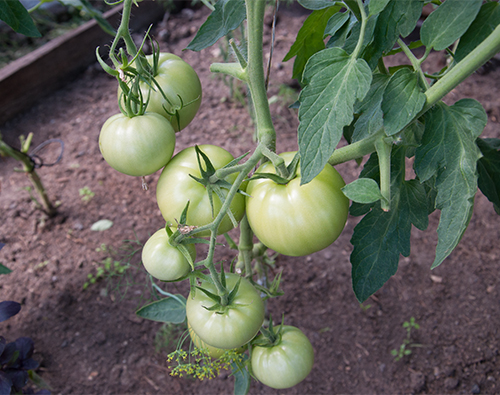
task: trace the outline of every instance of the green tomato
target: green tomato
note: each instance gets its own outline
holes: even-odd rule
[[[170,121],[175,131],[177,132],[185,128],[194,118],[200,106],[202,98],[202,87],[198,76],[194,69],[187,63],[179,57],[170,53],[161,53],[159,57],[157,73],[154,77],[163,92],[168,100],[165,99],[156,85],[152,85],[154,89],[144,82],[141,82],[140,88],[144,98],[149,97],[147,111],[154,112],[163,116]],[[181,107],[181,98],[182,100],[182,107],[178,112],[179,118],[173,117],[169,115],[174,113],[175,109]],[[149,63],[153,64],[153,57],[150,55],[146,57]]]
[[[176,154],[163,170],[158,181],[156,195],[158,206],[166,222],[174,226],[179,219],[188,201],[190,202],[187,217],[186,225],[199,226],[209,224],[219,212],[222,204],[219,198],[213,193],[214,216],[212,216],[212,209],[206,188],[189,175],[201,178],[197,155],[194,147],[190,147]],[[198,146],[209,158],[215,169],[221,168],[233,160],[233,156],[222,148],[212,145],[203,145]],[[230,209],[238,222],[244,214],[245,204],[244,196],[238,193],[231,202]],[[226,213],[218,229],[219,234],[225,233],[233,228],[232,222]],[[226,179],[229,183],[233,183],[238,174],[231,174]],[[210,232],[201,232],[197,236],[209,236]],[[228,190],[222,189],[222,194],[227,195]]]
[[[200,339],[200,338],[194,331],[191,326],[189,322],[187,324],[189,334],[192,342],[196,348],[204,350],[213,360],[217,359],[221,357],[227,350],[225,349],[217,348],[209,345]],[[241,353],[245,351],[247,347],[245,345],[233,350],[237,353]]]
[[[307,377],[311,370],[314,362],[314,351],[310,342],[300,329],[292,326],[283,326],[277,343],[270,347],[253,346],[252,350],[251,361],[252,371],[255,377],[265,385],[275,389],[282,389],[289,388],[297,384]],[[260,335],[256,339],[257,342],[264,335]]]
[[[207,310],[216,303],[209,296],[199,289],[193,295],[192,291],[187,299],[186,310],[187,319],[195,333],[199,336],[202,341],[214,347],[224,349],[233,349],[241,347],[250,341],[258,332],[264,320],[264,303],[260,296],[259,291],[247,280],[235,274],[230,273],[226,275],[226,286],[230,292],[241,278],[240,284],[235,297],[231,304],[215,311]],[[212,293],[217,294],[216,286],[206,281],[202,281],[201,287]]]
[[[147,113],[130,118],[121,113],[111,116],[102,127],[99,138],[99,147],[102,155],[108,164],[116,170],[122,173],[133,176],[144,176],[154,173],[166,165],[171,158],[175,147],[175,133],[170,123],[163,117],[155,113]]]
[[[157,279],[163,281],[175,281],[180,279],[187,275],[191,270],[190,264],[179,249],[170,245],[168,235],[165,228],[161,228],[150,237],[145,244],[142,251],[142,262],[147,272]],[[187,244],[186,247],[193,261],[196,259],[196,250],[194,244]]]
[[[251,228],[259,240],[268,247],[283,255],[296,256],[303,256],[324,249],[336,240],[344,228],[348,216],[349,201],[341,190],[345,184],[339,173],[328,163],[321,172],[309,183],[301,186],[300,168],[297,172],[297,176],[285,185],[278,184],[270,179],[258,179],[252,180],[247,184],[246,193],[251,196],[246,198],[246,213]],[[275,169],[271,162],[267,162],[257,169],[257,173],[276,173]],[[295,152],[280,154],[287,165],[294,158]]]

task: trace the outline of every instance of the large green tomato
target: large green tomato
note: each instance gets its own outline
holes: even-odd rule
[[[260,296],[259,291],[247,280],[235,274],[230,273],[226,275],[226,286],[230,292],[241,278],[240,284],[235,297],[231,304],[218,311],[207,310],[216,303],[201,290],[196,289],[194,297],[192,291],[187,299],[186,310],[187,319],[193,330],[200,338],[204,342],[214,347],[224,349],[233,349],[238,348],[249,342],[259,331],[264,319],[264,303]],[[217,294],[216,286],[204,280],[200,286],[212,293]]]
[[[200,106],[202,98],[202,87],[198,76],[194,69],[187,63],[179,57],[170,53],[161,53],[159,57],[157,73],[154,77],[160,87],[167,98],[169,102],[167,102],[157,87],[153,85],[154,91],[149,85],[144,82],[139,85],[144,98],[149,97],[147,111],[158,113],[168,119],[177,133],[188,125],[195,116]],[[169,113],[174,113],[173,109],[181,107],[181,98],[183,107],[178,111],[179,119],[173,118]],[[152,54],[146,57],[149,63],[152,64],[153,60]]]
[[[145,244],[142,251],[142,261],[146,271],[154,277],[162,281],[175,281],[187,275],[191,270],[191,266],[182,253],[178,248],[171,246],[168,240],[169,238],[165,228],[161,228],[150,237]],[[196,250],[194,244],[185,245],[193,261],[196,259]]]
[[[325,248],[335,241],[343,230],[347,219],[349,202],[341,190],[345,184],[339,173],[331,166],[327,164],[321,172],[310,183],[300,186],[300,168],[297,172],[297,176],[285,185],[278,184],[270,179],[256,179],[249,182],[245,191],[251,196],[246,198],[246,213],[251,228],[259,240],[268,247],[283,255],[296,256],[304,256]],[[275,169],[271,162],[267,162],[257,169],[257,173],[275,173]],[[279,155],[284,158],[286,164],[290,163],[294,156],[295,152],[290,152]]]
[[[99,145],[101,153],[108,164],[116,170],[122,173],[133,176],[144,176],[154,173],[166,165],[171,158],[175,147],[175,133],[170,123],[163,117],[155,113],[147,113],[130,118],[121,113],[111,116],[102,126],[99,138]]]
[[[252,349],[251,361],[252,371],[255,377],[264,384],[272,388],[279,389],[289,388],[297,384],[307,377],[311,370],[314,362],[314,352],[310,342],[300,329],[292,326],[283,326],[280,337],[276,345],[269,347],[254,346]],[[264,335],[260,335],[255,339],[258,340]]]
[[[206,188],[190,176],[201,177],[196,151],[194,147],[190,147],[176,154],[162,172],[158,181],[156,195],[159,208],[166,222],[171,225],[176,225],[188,201],[190,202],[188,211],[186,225],[199,226],[208,224],[213,221],[212,210]],[[221,147],[209,145],[198,146],[209,158],[215,169],[221,168],[233,160],[233,156]],[[238,193],[231,202],[230,209],[238,222],[244,214],[245,202],[244,196]],[[218,230],[219,234],[225,233],[232,229],[233,225],[227,213],[221,223]],[[218,214],[222,205],[220,199],[213,193],[214,216]],[[226,178],[229,183],[233,183],[238,174],[232,174]],[[198,236],[208,236],[210,232],[201,232]],[[223,194],[227,195],[227,189],[222,189]]]

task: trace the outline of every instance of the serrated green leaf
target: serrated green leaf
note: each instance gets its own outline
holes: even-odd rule
[[[494,206],[496,213],[500,215],[500,139],[477,139],[476,143],[481,151],[483,157],[479,159],[477,166],[479,175],[478,182],[478,186],[482,192]]]
[[[36,27],[31,17],[26,9],[19,0],[0,0],[0,20],[5,22],[8,25],[16,32],[29,37],[41,37],[41,34]]]
[[[435,189],[437,189],[436,208],[442,210],[438,230],[438,244],[436,250],[436,256],[431,268],[437,267],[454,249],[462,237],[472,215],[474,198],[477,190],[477,162],[481,155],[476,143],[476,138],[482,133],[487,121],[487,116],[480,103],[471,99],[463,99],[451,106],[440,103],[426,113],[425,120],[425,129],[421,146],[417,148],[415,155],[415,170],[420,179],[425,181],[436,175]]]
[[[330,48],[313,55],[309,61],[304,71],[304,81],[306,85],[299,95],[300,106],[299,111],[299,118],[300,124],[298,130],[299,151],[301,159],[301,183],[305,184],[312,180],[323,168],[336,147],[342,136],[343,127],[350,124],[353,119],[353,107],[355,102],[364,98],[370,87],[372,76],[371,70],[363,59],[353,59],[343,50],[339,48]]]
[[[486,38],[487,38],[500,23],[500,4],[497,2],[490,2],[483,5],[475,19],[460,39],[454,58],[457,63],[466,56],[482,42]]]
[[[342,190],[345,196],[351,200],[355,202],[366,204],[375,202],[381,199],[382,197],[379,186],[375,180],[368,178],[359,178],[343,187]]]
[[[310,10],[319,10],[330,7],[336,4],[336,1],[328,0],[298,0],[298,3],[303,7]]]
[[[428,49],[432,48],[437,51],[443,50],[451,45],[464,34],[475,18],[478,13],[483,0],[447,0],[428,16],[422,25],[420,33],[422,42]]]
[[[219,0],[215,5],[215,9],[200,28],[192,41],[188,44],[187,49],[194,51],[200,51],[216,43],[221,38],[238,27],[246,18],[246,9],[244,0]]]
[[[329,19],[325,28],[324,32],[324,36],[332,36],[336,34],[339,29],[341,29],[350,18],[350,14],[346,12],[343,13],[337,12]]]
[[[376,66],[379,59],[384,53],[390,51],[394,46],[399,36],[406,37],[414,30],[421,14],[424,3],[423,0],[394,0],[389,2],[380,14],[378,14],[373,32],[373,39],[368,46],[364,49],[362,57],[366,60],[373,70]]]
[[[342,47],[344,46],[348,36],[354,26],[358,23],[356,17],[352,14],[349,13],[349,19],[331,36],[326,45],[326,48]]]
[[[374,207],[355,227],[351,242],[354,248],[351,256],[353,289],[358,300],[362,302],[379,289],[397,270],[400,254],[406,256],[410,255],[410,239],[412,222],[415,226],[423,229],[427,227],[427,210],[425,187],[416,180],[404,181],[405,169],[404,165],[405,157],[405,147],[399,147],[392,150],[391,183],[391,210],[387,212],[383,211],[378,203]],[[372,154],[367,173],[376,176],[379,172],[376,154]]]
[[[0,264],[0,275],[8,274],[12,272],[12,270],[2,264]]]
[[[243,354],[243,363],[238,363],[232,362],[231,365],[232,374],[235,378],[234,385],[234,395],[246,395],[249,393],[251,382],[251,376],[244,364],[245,361],[248,360],[248,356],[245,354]]]
[[[308,17],[298,32],[297,37],[290,49],[283,59],[284,63],[296,56],[293,67],[293,76],[291,77],[301,81],[304,68],[309,58],[316,53],[324,49],[325,45],[323,39],[326,25],[331,16],[340,10],[340,6],[335,6],[313,11]]]
[[[354,110],[359,116],[355,124],[352,136],[352,143],[363,139],[375,133],[383,127],[383,114],[381,106],[384,92],[391,77],[390,75],[377,73],[373,75],[372,83],[366,97],[360,102],[356,103]]]
[[[108,229],[112,227],[113,225],[113,221],[105,219],[97,221],[93,224],[92,225],[90,229],[93,231],[103,231]]]
[[[186,315],[186,300],[182,295],[176,294],[175,297],[170,297],[159,300],[142,307],[136,313],[138,316],[149,320],[167,323],[179,324],[185,321]]]
[[[390,1],[391,0],[371,0],[368,6],[369,10],[369,16],[375,15],[378,14],[384,10],[387,5]]]
[[[384,114],[384,122],[385,131],[388,136],[392,136],[399,132],[415,117],[425,104],[426,100],[426,96],[419,87],[418,78],[417,74],[408,69],[400,69],[392,76],[384,92],[382,104],[381,108]]]

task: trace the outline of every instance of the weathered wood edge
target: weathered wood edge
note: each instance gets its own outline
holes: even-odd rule
[[[58,37],[32,52],[0,69],[0,125],[29,108],[45,96],[62,87],[70,80],[86,69],[89,65],[96,61],[95,54],[96,47],[112,43],[112,37],[106,34],[95,21],[91,20],[76,29]],[[163,17],[164,13],[163,9],[159,3],[154,1],[143,1],[138,8],[134,7],[130,28],[137,29],[155,22]],[[113,26],[118,27],[122,6],[117,6],[105,13],[104,16]],[[101,55],[106,58],[104,50],[103,49]]]

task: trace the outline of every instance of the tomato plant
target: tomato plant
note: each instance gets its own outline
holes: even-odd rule
[[[297,172],[296,176],[285,184],[280,184],[271,179],[255,179],[250,181],[247,186],[246,211],[250,226],[258,239],[268,247],[284,255],[297,256],[307,255],[325,248],[335,241],[344,228],[347,218],[349,202],[341,190],[345,184],[339,173],[330,165],[326,164],[323,170],[309,183],[301,186],[300,168]],[[277,173],[271,161],[267,162],[257,169],[257,174],[270,173]],[[286,164],[291,162],[296,153],[290,152],[279,155],[284,159]]]
[[[131,117],[119,113],[109,118],[103,125],[99,137],[99,146],[101,153],[108,164],[119,172],[132,176],[142,176],[152,174],[166,165],[171,158],[175,147],[175,133],[170,123],[163,117],[154,113],[148,113]]]
[[[227,289],[235,291],[227,305],[222,306],[216,302],[206,293],[201,288],[213,293],[217,292],[216,286],[208,282],[202,282],[199,288],[191,292],[187,299],[186,310],[187,319],[195,333],[207,344],[217,348],[228,349],[238,348],[249,342],[258,332],[264,320],[264,304],[258,292],[250,282],[236,274],[227,273],[226,278]]]
[[[170,121],[175,131],[177,132],[185,128],[194,118],[200,106],[202,99],[202,87],[198,76],[194,69],[187,63],[179,57],[170,53],[160,53],[156,57],[152,55],[146,56],[147,61],[153,68],[155,83],[144,81],[140,83],[140,87],[143,97],[148,98],[146,111],[153,112],[162,115]],[[119,89],[119,96],[121,93],[121,89]]]
[[[187,275],[191,270],[190,263],[179,249],[171,245],[168,240],[169,237],[165,228],[161,228],[150,237],[145,244],[142,250],[142,263],[149,274],[161,281],[175,281]],[[186,246],[193,262],[196,258],[196,249],[193,243]]]
[[[169,226],[180,223],[169,239],[170,246],[180,247],[202,242],[208,245],[205,259],[193,263],[194,269],[186,275],[191,289],[186,303],[184,297],[159,291],[168,298],[153,303],[151,318],[176,323],[186,320],[202,341],[217,348],[232,349],[253,340],[263,322],[266,301],[283,293],[280,289],[281,273],[269,278],[276,263],[266,249],[289,255],[306,255],[330,245],[343,230],[348,213],[362,217],[351,234],[352,284],[355,298],[362,302],[379,289],[397,271],[400,255],[409,256],[412,226],[425,231],[430,213],[440,210],[436,252],[431,268],[438,267],[457,246],[471,218],[478,186],[500,213],[499,169],[500,140],[479,138],[488,118],[480,103],[466,98],[448,106],[441,100],[476,69],[500,51],[500,3],[480,1],[369,0],[321,1],[298,0],[310,12],[283,62],[294,59],[293,74],[302,87],[296,104],[299,126],[297,132],[298,160],[276,154],[276,136],[266,88],[271,77],[264,72],[263,42],[265,1],[224,0],[204,3],[212,12],[186,49],[201,51],[241,26],[242,40],[229,40],[236,59],[231,63],[212,63],[209,70],[235,78],[247,85],[255,123],[256,146],[245,156],[235,159],[224,149],[206,144],[182,150],[166,165],[158,181],[156,196],[160,211]],[[193,110],[202,92],[180,71],[179,80],[186,93],[170,79],[163,89],[164,76],[159,72],[165,63],[185,67],[177,58],[161,54],[153,44],[153,56],[148,59],[132,40],[128,28],[132,0],[124,0],[123,18],[109,52],[112,67],[97,57],[105,70],[118,78],[124,96],[122,109],[133,120],[142,118],[148,99],[153,107],[158,94],[147,86],[161,87],[171,103],[182,97],[167,113],[178,113],[179,127],[197,111],[181,116],[181,110]],[[266,345],[259,336],[252,344],[252,355],[224,361],[233,368],[237,393],[248,393],[250,386],[249,362],[256,378],[274,388],[286,388],[299,382],[311,371],[313,354],[311,343],[295,328],[283,326],[274,337],[261,327],[261,331],[269,341]],[[224,247],[215,240],[223,233],[228,246],[238,251],[228,274],[216,269],[215,250]],[[346,186],[333,166],[354,160],[363,165],[358,178]],[[139,144],[122,144],[115,134],[108,146],[116,149],[116,158],[126,162],[137,153]],[[444,69],[428,71],[425,63],[431,51],[444,51],[451,57]],[[398,67],[386,67],[386,58],[400,52],[406,59]],[[239,224],[239,241],[234,241],[228,231]],[[434,7],[429,15],[423,12],[425,3]],[[122,38],[127,50],[117,48]],[[146,139],[150,143],[161,145],[158,139]],[[411,33],[420,36],[410,43]],[[161,159],[160,168],[169,160]]]
[[[289,326],[283,325],[273,344],[261,345],[255,345],[252,349],[251,362],[252,372],[259,381],[272,388],[279,389],[289,388],[296,385],[307,377],[313,367],[314,359],[314,351],[309,339],[305,336],[301,330],[293,326]],[[264,338],[264,335],[260,335],[255,340],[256,344]]]
[[[174,226],[179,219],[188,201],[189,206],[185,225],[200,226],[210,224],[220,210],[222,203],[219,197],[214,191],[211,195],[212,205],[206,187],[191,177],[202,177],[195,147],[189,147],[176,154],[163,170],[158,181],[156,195],[159,208],[166,222]],[[222,168],[234,159],[230,153],[222,148],[212,145],[200,145],[199,149],[206,154],[216,169]],[[237,194],[231,203],[230,209],[237,222],[243,216],[245,204],[243,195]],[[223,234],[233,228],[233,223],[227,214],[222,220],[218,230],[219,234]],[[234,182],[237,175],[231,173],[226,180],[230,183]],[[221,189],[222,196],[227,196],[227,189]],[[206,232],[201,234],[206,236],[210,234]]]

